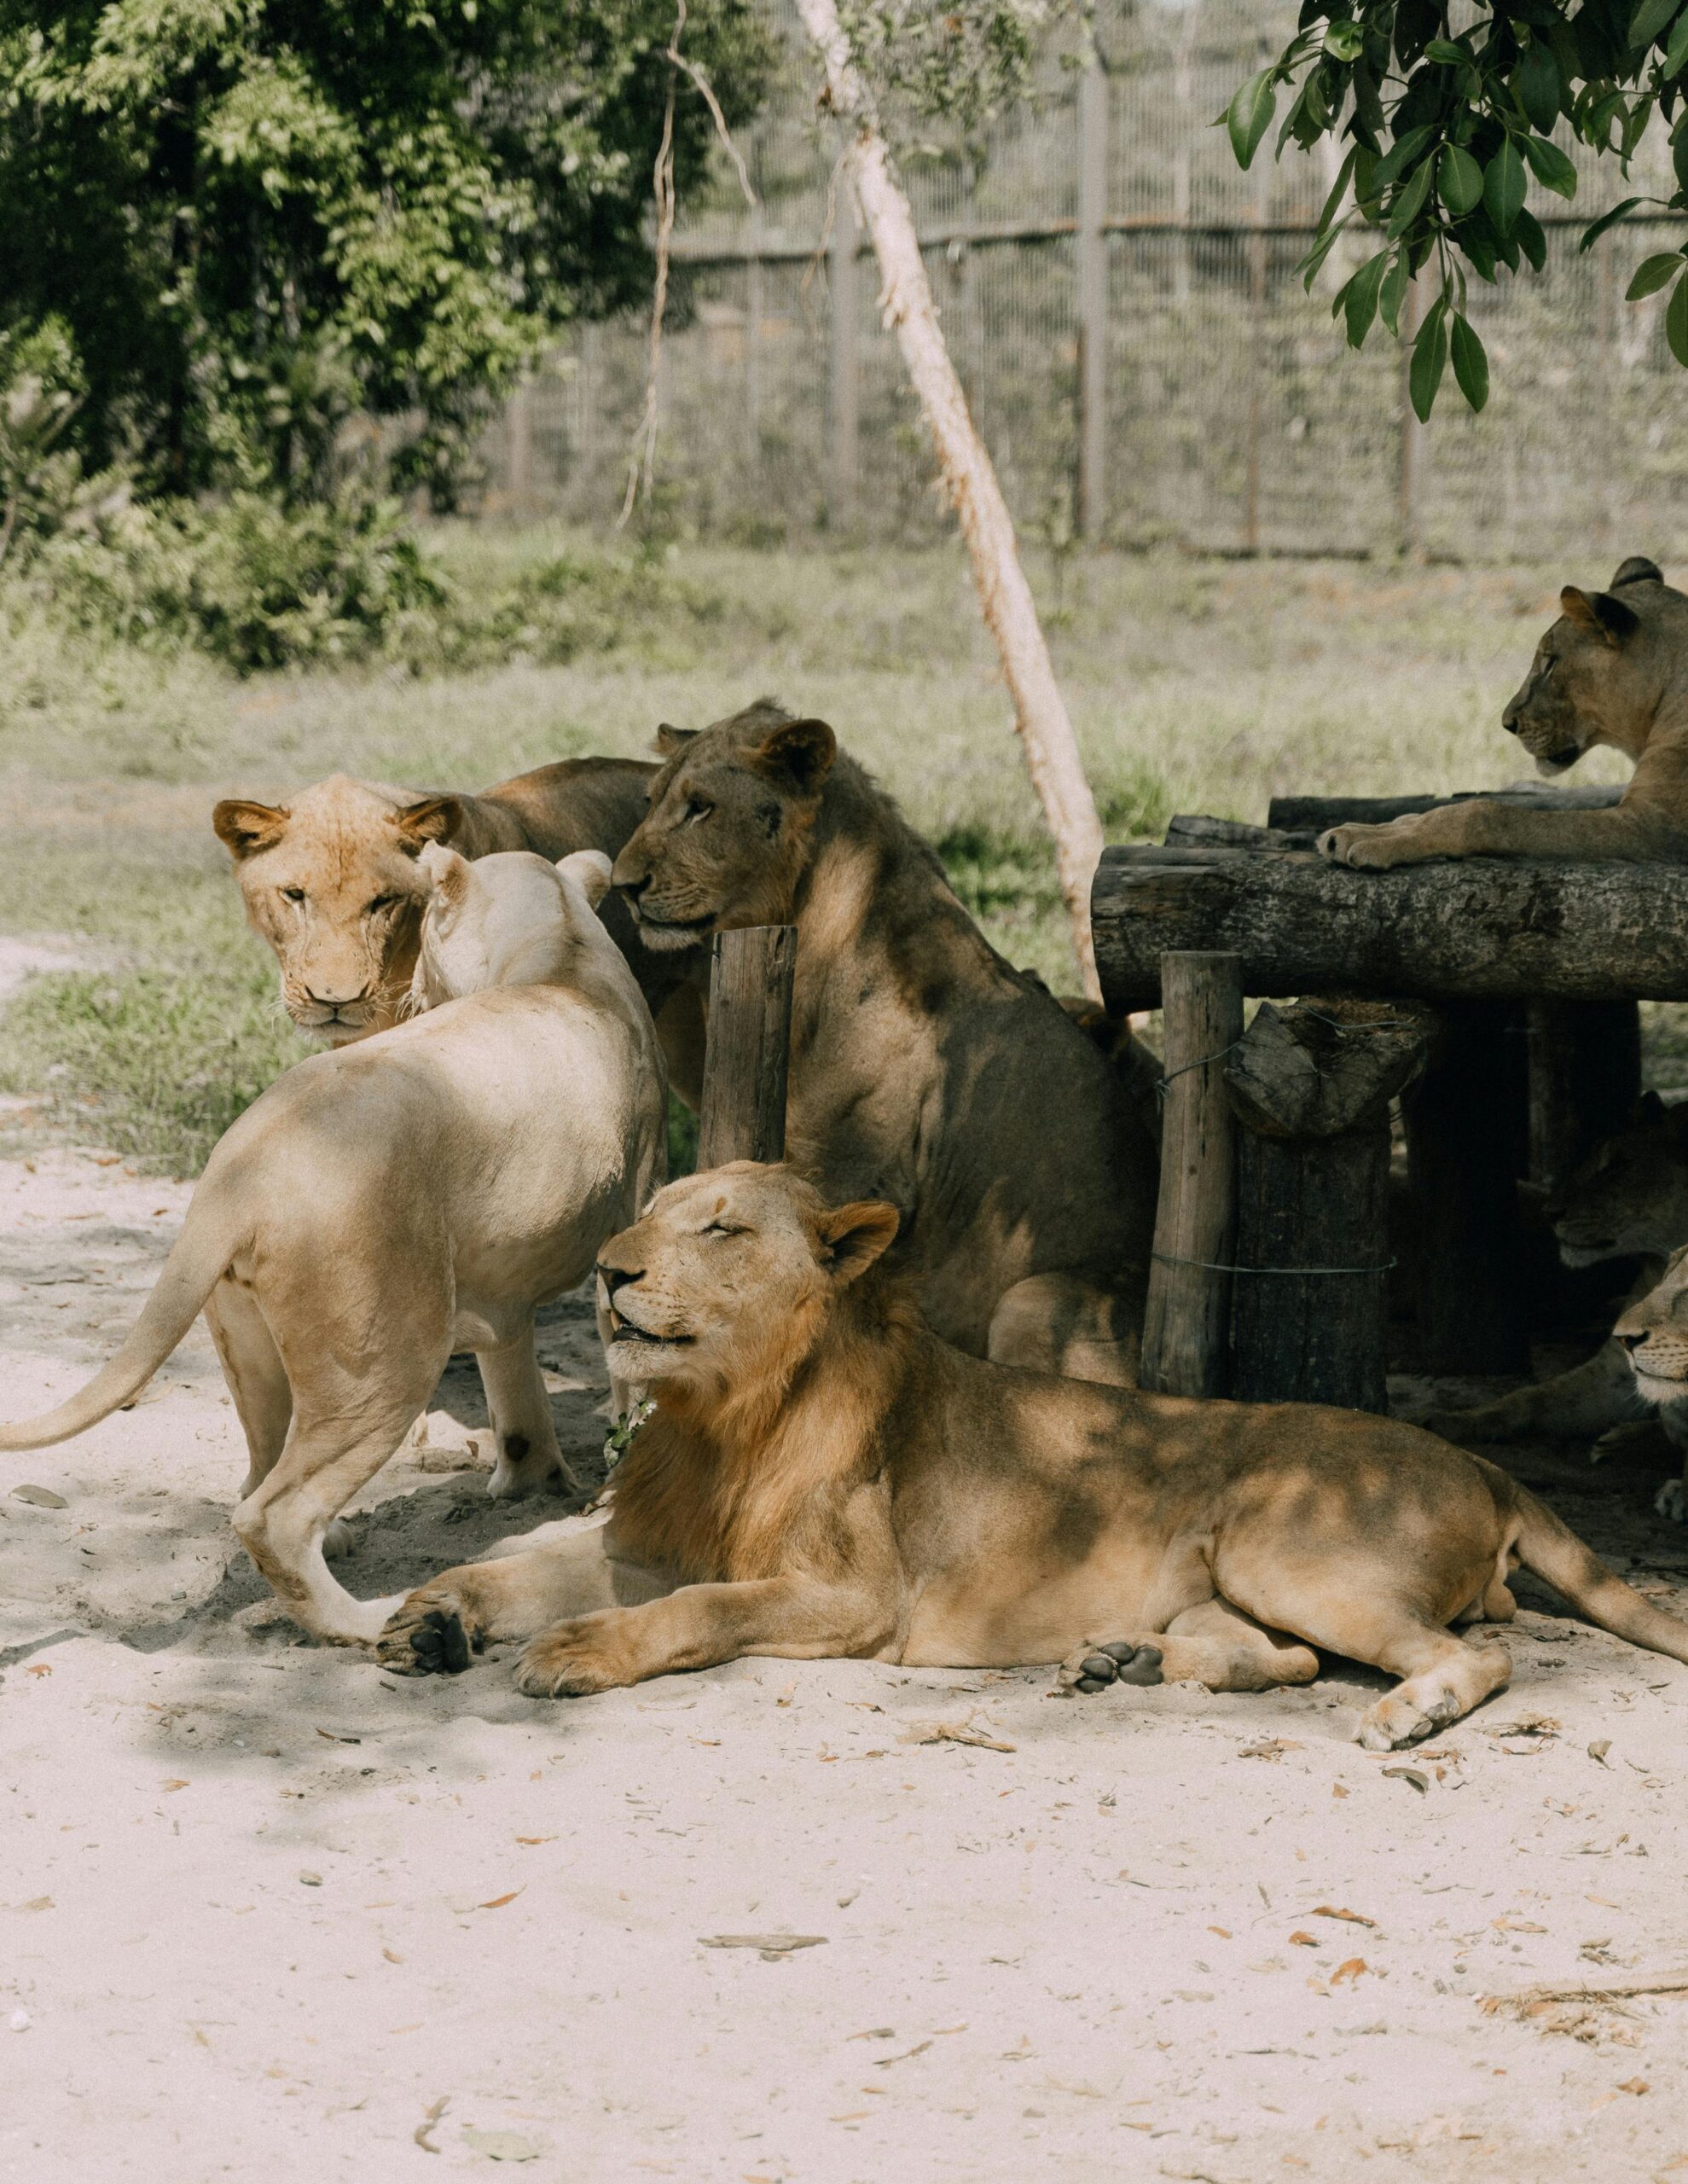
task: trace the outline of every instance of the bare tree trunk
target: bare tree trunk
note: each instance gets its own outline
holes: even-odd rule
[[[884,323],[894,330],[937,448],[943,484],[957,511],[987,623],[998,648],[1029,769],[1054,842],[1059,875],[1086,992],[1099,999],[1089,919],[1089,889],[1104,845],[1100,822],[1019,557],[1012,525],[989,455],[972,423],[961,385],[944,343],[909,207],[877,124],[870,94],[852,60],[834,0],[797,0],[805,26],[824,60],[830,107],[856,133],[850,155],[851,175],[879,266]]]

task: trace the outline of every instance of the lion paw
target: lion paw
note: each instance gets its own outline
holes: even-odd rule
[[[1125,1639],[1082,1646],[1061,1664],[1057,1674],[1057,1689],[1066,1694],[1076,1693],[1088,1695],[1115,1684],[1148,1687],[1163,1682],[1162,1651],[1152,1645],[1137,1645]]]
[[[1459,1698],[1451,1690],[1436,1694],[1425,1706],[1402,1698],[1398,1692],[1389,1693],[1361,1716],[1354,1740],[1366,1751],[1382,1752],[1412,1745],[1460,1717],[1464,1709]]]
[[[1655,1506],[1656,1513],[1668,1520],[1679,1524],[1688,1523],[1688,1487],[1682,1478],[1672,1478],[1662,1484],[1656,1498]]]
[[[1398,822],[1387,824],[1346,824],[1330,828],[1318,839],[1318,852],[1328,861],[1358,869],[1385,869],[1413,860],[1407,829]]]
[[[484,1641],[483,1632],[453,1594],[425,1588],[408,1596],[382,1629],[375,1645],[378,1664],[394,1673],[419,1676],[443,1672],[456,1675],[469,1667],[472,1655],[482,1650]]]
[[[560,1623],[534,1638],[525,1649],[516,1666],[515,1679],[518,1688],[529,1696],[554,1698],[589,1695],[626,1685],[637,1679],[603,1627],[603,1613]]]

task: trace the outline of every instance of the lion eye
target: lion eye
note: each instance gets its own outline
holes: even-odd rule
[[[392,894],[386,894],[373,900],[368,907],[369,913],[374,913],[389,909],[396,906],[400,899],[398,896]]]
[[[703,1232],[708,1237],[730,1237],[744,1234],[743,1228],[719,1221],[711,1223]]]
[[[305,899],[305,894],[303,889],[294,886],[287,886],[281,890],[283,898],[293,903],[303,903]]]
[[[695,824],[707,818],[715,808],[708,801],[693,796],[687,802],[684,814],[685,823]]]

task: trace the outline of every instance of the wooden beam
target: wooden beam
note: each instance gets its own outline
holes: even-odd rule
[[[1228,953],[1183,952],[1167,956],[1163,964],[1164,1090],[1159,1194],[1146,1308],[1139,1384],[1155,1392],[1197,1397],[1222,1395],[1227,1375],[1234,1197],[1235,1126],[1223,1081],[1227,1053],[1243,1034],[1243,994],[1239,958]]]
[[[1329,863],[1310,852],[1129,845],[1105,850],[1093,881],[1091,918],[1105,1004],[1117,1015],[1157,1005],[1163,954],[1192,949],[1233,950],[1243,957],[1244,991],[1259,996],[1332,992],[1447,998],[1528,1000],[1688,999],[1688,874],[1674,865],[1488,858],[1446,860],[1384,872],[1361,872]]]
[[[708,1022],[697,1160],[699,1171],[740,1159],[774,1162],[783,1159],[792,987],[798,938],[796,926],[766,926],[722,932],[713,941]]]
[[[1529,808],[1586,810],[1613,808],[1621,799],[1624,791],[1617,785],[1598,785],[1560,788],[1528,785],[1492,791],[1456,793],[1451,796],[1415,795],[1377,798],[1346,796],[1277,797],[1270,800],[1267,823],[1271,828],[1314,835],[1332,826],[1346,823],[1379,823],[1477,797]]]

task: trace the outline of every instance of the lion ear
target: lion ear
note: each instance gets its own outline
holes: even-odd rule
[[[1627,558],[1620,565],[1612,579],[1610,589],[1614,590],[1628,584],[1644,581],[1663,582],[1662,573],[1658,565],[1649,557],[1636,555]]]
[[[468,860],[438,842],[428,841],[418,851],[418,868],[427,881],[433,895],[450,903],[460,900],[467,890],[469,871]]]
[[[216,804],[212,815],[213,829],[237,863],[276,844],[281,837],[291,815],[288,810],[239,799],[225,799]]]
[[[1609,593],[1602,592],[1589,596],[1575,586],[1566,586],[1560,594],[1560,605],[1564,616],[1578,627],[1601,638],[1607,645],[1615,647],[1639,626],[1639,618],[1628,606]]]
[[[664,722],[658,726],[654,746],[662,757],[670,758],[676,756],[694,739],[699,731],[679,729]]]
[[[409,854],[416,855],[426,842],[442,843],[449,841],[461,828],[463,815],[461,804],[457,798],[447,795],[426,799],[400,810],[394,816],[403,846]]]
[[[832,769],[837,752],[836,736],[829,725],[818,718],[783,722],[770,729],[750,755],[760,770],[786,779],[803,793],[817,791]]]
[[[583,894],[589,906],[595,910],[611,886],[612,862],[603,851],[589,849],[570,854],[559,861],[556,868],[565,880],[573,884]]]
[[[840,1287],[854,1281],[877,1260],[893,1241],[901,1222],[896,1208],[882,1201],[858,1201],[826,1211],[820,1218],[820,1239],[828,1255],[828,1269]]]

